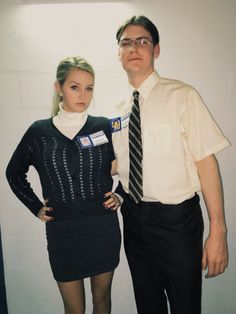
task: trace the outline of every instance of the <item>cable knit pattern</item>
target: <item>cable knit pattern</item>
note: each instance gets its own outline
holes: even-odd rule
[[[35,167],[39,175],[42,187],[42,192],[44,200],[49,200],[48,206],[55,208],[60,207],[65,205],[69,208],[76,206],[82,201],[102,199],[104,194],[112,189],[113,180],[110,175],[111,165],[111,160],[115,159],[111,139],[111,133],[108,119],[101,117],[93,117],[89,115],[85,124],[73,139],[69,139],[58,130],[53,124],[52,119],[40,120],[33,123],[26,132],[14,153],[8,165],[6,172],[6,176],[13,191],[20,200],[30,209],[33,214],[37,214],[43,203],[34,192],[27,179],[27,173],[31,165]],[[102,130],[105,134],[109,142],[92,147],[83,148],[78,140],[78,136],[86,136]]]

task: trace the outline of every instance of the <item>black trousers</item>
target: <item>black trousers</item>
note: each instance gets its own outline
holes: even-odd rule
[[[153,203],[149,202],[141,202],[137,205],[126,195],[121,211],[123,216],[124,236],[124,246],[132,278],[138,314],[168,314],[168,302],[172,314],[201,314],[201,298],[202,276],[201,263],[202,253],[203,221],[201,209],[199,203],[199,197],[196,193],[194,197],[177,205],[165,205],[158,202]]]

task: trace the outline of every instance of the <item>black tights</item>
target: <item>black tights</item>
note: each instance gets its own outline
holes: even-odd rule
[[[113,271],[94,276],[90,278],[93,303],[93,314],[111,314],[111,288],[113,276]],[[82,279],[74,281],[66,282],[57,282],[63,301],[65,310],[65,314],[85,314],[85,297],[84,280]]]

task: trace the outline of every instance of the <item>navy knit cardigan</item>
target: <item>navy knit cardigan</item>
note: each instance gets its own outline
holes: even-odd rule
[[[104,193],[111,191],[113,182],[110,172],[111,168],[111,163],[115,158],[113,150],[109,120],[103,117],[95,117],[88,115],[88,118],[84,126],[72,140],[63,135],[54,125],[51,118],[44,120],[39,120],[33,123],[26,132],[16,149],[7,167],[6,175],[11,188],[16,195],[33,214],[37,215],[39,210],[44,204],[33,190],[27,178],[27,172],[32,165],[38,172],[42,188],[42,192],[43,200],[49,200],[48,206],[55,208],[65,206],[69,209],[76,207],[87,201],[99,200],[102,204]],[[99,134],[104,132],[107,143],[98,142],[98,144],[87,147],[81,144],[81,137],[90,138],[91,135]]]

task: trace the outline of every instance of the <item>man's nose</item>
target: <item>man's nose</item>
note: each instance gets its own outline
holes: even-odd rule
[[[138,45],[136,40],[132,40],[131,42],[130,40],[129,47],[130,52],[131,50],[135,50],[135,52],[138,48]]]

